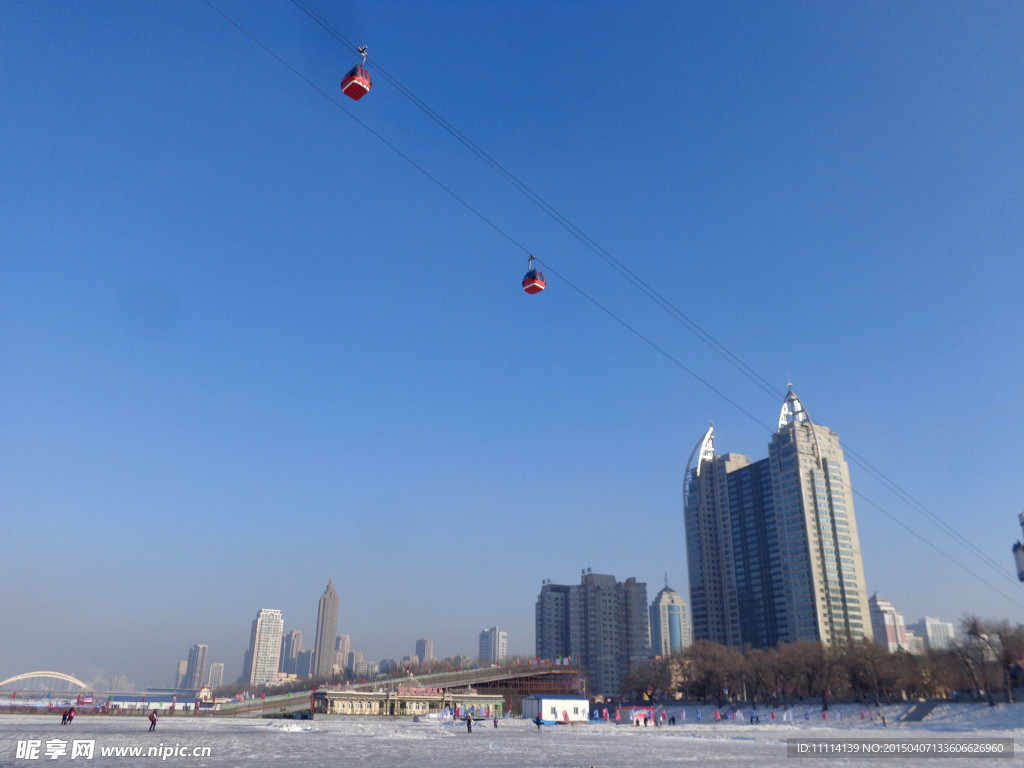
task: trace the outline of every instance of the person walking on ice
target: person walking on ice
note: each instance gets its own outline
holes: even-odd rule
[[[149,732],[151,732],[155,730],[158,719],[156,713],[156,709],[151,710],[148,718],[150,722]]]

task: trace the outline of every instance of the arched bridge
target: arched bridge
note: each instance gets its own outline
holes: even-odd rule
[[[88,689],[88,685],[80,680],[70,675],[54,671],[35,671],[14,676],[0,682],[0,688],[26,680],[41,678],[57,679],[71,684],[83,689]]]

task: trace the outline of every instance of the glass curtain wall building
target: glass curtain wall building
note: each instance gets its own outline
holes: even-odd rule
[[[690,630],[687,605],[680,595],[666,585],[655,598],[650,607],[650,617],[652,652],[656,655],[667,657],[681,654],[684,648],[692,644],[692,634]]]

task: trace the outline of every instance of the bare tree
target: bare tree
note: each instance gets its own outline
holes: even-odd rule
[[[789,700],[800,694],[802,690],[809,692],[805,677],[806,670],[801,658],[801,645],[797,643],[779,643],[774,650],[777,677],[779,681],[779,694],[787,705]]]
[[[1007,621],[984,621],[974,616],[965,616],[961,623],[968,639],[953,643],[949,650],[917,656],[904,652],[892,654],[871,641],[832,646],[805,640],[782,643],[771,649],[746,648],[744,653],[706,640],[695,643],[680,656],[666,660],[660,668],[634,670],[629,689],[648,692],[675,689],[689,697],[715,701],[720,707],[744,690],[753,701],[788,705],[794,696],[820,697],[823,709],[829,709],[829,700],[852,694],[878,705],[892,702],[897,695],[947,696],[953,690],[972,689],[976,699],[984,692],[994,705],[993,691],[1001,684],[1011,702],[1013,676],[1024,653],[1024,626],[1013,626]]]
[[[983,621],[975,615],[967,614],[961,619],[961,627],[967,638],[964,650],[965,654],[975,665],[979,672],[980,679],[986,693],[989,705],[994,707],[995,703],[987,671],[989,664],[989,660],[997,658]]]
[[[684,651],[681,661],[683,666],[681,690],[703,699],[714,699],[720,707],[724,705],[729,696],[730,685],[735,691],[735,685],[740,679],[740,672],[742,665],[742,656],[739,651],[710,641],[700,640]]]
[[[773,671],[774,661],[771,652],[761,649],[747,647],[744,655],[746,663],[743,670],[744,678],[751,700],[756,704],[759,700],[765,703],[769,703],[775,678]]]
[[[863,697],[870,695],[876,708],[881,704],[880,697],[885,695],[887,703],[891,703],[888,697],[888,690],[886,684],[888,676],[886,667],[889,660],[889,653],[879,645],[869,640],[854,643],[848,648],[846,670],[852,688]]]
[[[983,645],[984,649],[999,665],[1007,703],[1014,702],[1011,671],[1024,655],[1024,628],[1011,625],[1007,619],[982,621],[975,616],[969,615],[964,618],[964,631],[971,637]]]
[[[787,695],[785,671],[782,664],[782,655],[777,647],[769,649],[766,653],[763,672],[765,681],[767,701],[773,705],[781,703],[785,704]]]
[[[798,641],[792,645],[797,647],[798,653],[808,685],[808,692],[812,695],[821,697],[822,710],[827,710],[833,685],[838,681],[842,666],[841,652],[834,648],[824,646],[820,643],[809,641]]]
[[[926,657],[925,673],[928,677],[930,695],[942,698],[947,698],[955,691],[959,691],[972,685],[961,660],[952,648],[942,650],[930,650]]]
[[[673,674],[669,659],[660,657],[647,660],[631,667],[630,671],[624,678],[622,682],[622,690],[635,693],[638,699],[646,698],[653,701],[659,693],[663,693],[671,688]]]
[[[955,641],[950,644],[949,653],[960,662],[960,668],[965,673],[970,685],[974,699],[980,699],[985,686],[984,680],[979,677],[983,674],[983,660],[976,651],[976,646],[969,637],[963,641]],[[989,694],[990,704],[994,703]]]
[[[913,697],[921,696],[927,692],[927,685],[926,660],[922,657],[916,656],[902,649],[891,655],[891,659],[889,667],[892,671],[892,692],[901,691]]]

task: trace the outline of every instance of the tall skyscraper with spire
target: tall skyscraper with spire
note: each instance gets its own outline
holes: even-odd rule
[[[730,610],[733,602],[729,593],[730,533],[726,511],[729,491],[724,481],[730,472],[749,463],[749,458],[737,454],[715,455],[713,426],[709,426],[689,458],[684,484],[685,507],[684,522],[687,551],[692,629],[695,640],[710,640],[725,645],[739,645],[737,614]]]
[[[831,644],[872,637],[862,560],[847,463],[837,433],[813,423],[790,386],[782,407],[777,430],[770,441],[768,458],[755,462],[740,454],[714,455],[714,427],[709,427],[691,456],[685,476],[685,521],[694,637],[737,647],[771,647],[779,642],[802,639]]]
[[[313,677],[331,676],[335,662],[336,645],[338,622],[339,598],[331,578],[319,602],[314,652],[314,664]]]

